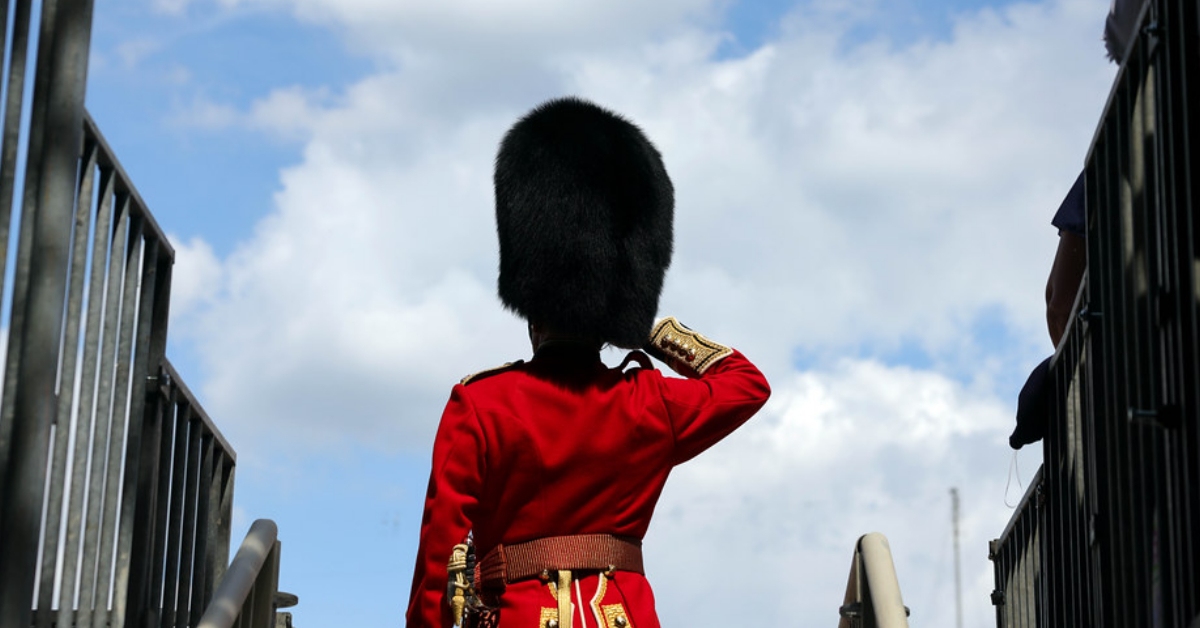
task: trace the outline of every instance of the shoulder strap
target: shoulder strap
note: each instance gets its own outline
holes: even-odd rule
[[[523,364],[524,360],[516,360],[518,361],[506,363],[502,365],[483,370],[469,375],[461,379],[459,384],[466,385],[506,371]]]

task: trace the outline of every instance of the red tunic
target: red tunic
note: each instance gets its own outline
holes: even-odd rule
[[[444,628],[452,625],[446,593],[447,562],[453,547],[472,531],[480,558],[499,543],[510,544],[548,536],[605,533],[641,539],[645,535],[656,503],[671,469],[710,447],[749,419],[768,400],[769,386],[761,372],[736,350],[695,379],[667,378],[655,369],[635,368],[624,371],[605,367],[596,352],[572,344],[543,347],[532,360],[453,388],[437,432],[407,619],[408,627]],[[618,571],[612,579],[593,573],[581,577],[576,605],[611,609],[619,602],[631,628],[659,628],[652,592],[643,575]],[[543,624],[543,609],[556,607],[548,586],[535,578],[508,585],[500,600],[500,626],[534,628]],[[590,614],[573,626],[596,626]],[[602,585],[601,599],[593,599]]]

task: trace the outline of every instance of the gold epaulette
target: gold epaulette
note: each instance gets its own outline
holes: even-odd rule
[[[681,375],[702,374],[715,363],[732,354],[732,348],[713,341],[679,323],[674,317],[667,317],[658,322],[653,329],[648,343],[645,348],[648,353],[665,363]]]
[[[466,385],[506,371],[523,363],[523,360],[516,360],[518,361],[506,363],[502,365],[484,370],[469,375],[461,379],[459,384]]]

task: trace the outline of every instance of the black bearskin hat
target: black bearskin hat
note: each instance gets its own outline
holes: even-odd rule
[[[501,142],[494,175],[497,226],[500,250],[498,293],[504,305],[526,319],[556,330],[627,348],[640,348],[647,340],[654,321],[664,277],[672,255],[674,191],[658,150],[634,124],[614,113],[580,99],[569,97],[549,101],[535,108],[512,127]]]

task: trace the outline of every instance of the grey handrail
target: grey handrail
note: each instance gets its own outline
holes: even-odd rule
[[[273,625],[273,599],[277,588],[279,544],[277,539],[278,531],[276,524],[269,519],[259,519],[253,523],[235,557],[218,586],[211,601],[202,616],[197,628],[232,628],[241,614],[249,613],[249,624],[243,619],[242,624],[256,627]]]
[[[841,618],[838,628],[907,628],[909,611],[903,602],[889,544],[885,536],[879,533],[869,533],[859,538],[853,558],[844,603],[840,610]]]

